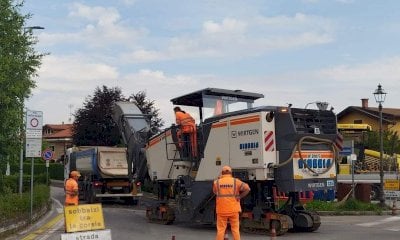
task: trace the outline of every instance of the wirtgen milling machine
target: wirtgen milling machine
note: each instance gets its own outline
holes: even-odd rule
[[[298,231],[314,231],[321,225],[320,218],[316,213],[305,209],[299,199],[300,192],[335,189],[336,181],[336,159],[338,154],[335,142],[338,137],[335,115],[332,111],[271,106],[253,107],[254,100],[262,98],[263,94],[212,88],[207,88],[171,100],[174,105],[198,107],[199,111],[200,121],[197,125],[197,142],[195,147],[192,143],[182,143],[178,138],[179,126],[174,125],[149,139],[145,147],[145,157],[129,157],[135,166],[143,166],[143,161],[147,161],[148,174],[158,187],[159,202],[154,206],[147,209],[148,221],[168,224],[174,221],[211,224],[215,223],[215,197],[212,191],[212,183],[219,175],[223,165],[232,166],[234,176],[248,183],[252,193],[242,200],[241,229],[248,232],[268,233],[273,224],[278,234],[282,234],[291,229]],[[120,128],[125,136],[139,134],[133,130],[129,133],[129,127],[121,127],[126,117],[120,109],[113,117],[119,122]],[[275,192],[286,192],[288,196],[286,203],[278,203]],[[182,154],[183,147],[188,147],[192,152]],[[145,176],[136,169],[136,176]]]

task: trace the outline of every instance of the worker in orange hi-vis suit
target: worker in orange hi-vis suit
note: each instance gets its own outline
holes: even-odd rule
[[[250,191],[249,185],[236,178],[232,177],[232,169],[228,166],[224,166],[221,171],[221,175],[218,179],[214,181],[213,187],[213,191],[216,196],[216,203],[217,225],[217,231],[216,240],[223,240],[224,236],[227,226],[228,221],[229,221],[231,228],[232,235],[234,240],[240,240],[239,221],[239,214],[241,211],[240,199],[245,197]]]
[[[66,196],[65,201],[65,206],[74,205],[78,205],[79,199],[79,193],[78,180],[81,175],[78,171],[71,171],[70,173],[70,177],[65,183],[65,192]]]
[[[176,120],[176,124],[180,126],[180,139],[181,137],[180,145],[182,148],[183,157],[189,157],[191,151],[192,156],[195,157],[197,156],[197,134],[195,121],[193,117],[188,113],[187,113],[179,108],[181,107],[175,107],[174,109]],[[189,146],[191,146],[191,149],[189,149]]]

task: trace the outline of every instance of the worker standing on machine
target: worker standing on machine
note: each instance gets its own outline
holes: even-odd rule
[[[181,107],[175,107],[174,109],[176,120],[176,124],[180,126],[180,145],[182,149],[182,156],[181,157],[189,158],[190,154],[194,157],[198,156],[197,155],[197,141],[196,126],[194,118],[188,113],[187,113],[179,108]]]
[[[70,177],[65,183],[65,192],[66,196],[65,201],[65,206],[74,205],[78,205],[79,199],[79,191],[78,180],[81,175],[78,171],[71,171],[70,173]]]
[[[217,225],[217,231],[216,240],[223,240],[224,236],[227,226],[228,221],[229,221],[231,228],[232,235],[234,240],[240,240],[239,221],[239,214],[241,211],[240,199],[244,198],[250,191],[249,185],[236,178],[232,177],[232,169],[228,166],[224,166],[221,171],[221,175],[218,179],[214,181],[213,186],[213,191],[216,196],[216,203]]]

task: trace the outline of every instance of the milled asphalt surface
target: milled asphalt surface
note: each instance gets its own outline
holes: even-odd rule
[[[6,239],[8,240],[23,239],[36,239],[38,238],[25,238],[30,234],[34,233],[48,222],[55,218],[56,216],[60,214],[60,207],[62,211],[62,204],[58,200],[53,198],[53,204],[52,208],[48,214],[47,214],[40,220],[33,225],[18,233]],[[377,212],[359,211],[345,211],[339,212],[323,211],[319,211],[320,216],[339,215],[377,215]],[[51,180],[51,186],[59,188],[63,188],[64,184],[64,181]],[[145,197],[145,200],[140,203],[141,208],[145,208],[146,204],[154,200],[155,199]],[[392,215],[392,211],[390,210],[388,211],[384,211],[379,215]],[[396,205],[400,207],[400,203],[398,200]],[[400,208],[397,212],[400,214]],[[56,228],[62,227],[61,225]],[[55,224],[60,224],[56,222]],[[53,225],[53,230],[55,227]],[[151,196],[146,194],[144,195]],[[390,205],[392,204],[390,201]]]

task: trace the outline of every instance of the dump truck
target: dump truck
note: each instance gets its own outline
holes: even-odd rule
[[[315,231],[320,227],[321,221],[317,213],[306,209],[301,202],[302,193],[320,190],[334,190],[336,186],[336,166],[338,155],[338,136],[336,116],[331,110],[293,108],[289,106],[253,106],[254,101],[263,97],[263,94],[234,90],[214,88],[206,88],[171,99],[172,105],[194,107],[198,110],[199,121],[196,126],[196,143],[185,142],[179,137],[180,126],[172,125],[148,139],[144,147],[135,150],[137,156],[133,161],[136,176],[148,175],[158,190],[158,201],[146,209],[146,216],[149,222],[170,224],[175,221],[190,223],[215,224],[216,220],[215,207],[215,196],[212,190],[213,181],[219,176],[222,166],[227,165],[231,166],[234,176],[249,184],[252,192],[242,200],[241,229],[247,232],[267,234],[274,228],[279,236],[291,229],[295,231]],[[133,131],[134,119],[124,121],[125,116],[136,116],[141,122],[143,118],[134,103],[117,103],[114,109],[113,118],[120,121],[119,128],[125,138],[128,149],[142,143],[145,131]],[[276,196],[281,192],[287,193],[287,201],[281,204]],[[185,143],[190,153],[185,155],[182,150]],[[134,109],[134,114],[124,114],[129,109]]]
[[[137,203],[138,198],[143,195],[140,191],[140,187],[130,181],[128,175],[127,148],[108,147],[102,146],[92,146],[88,147],[75,147],[67,150],[67,160],[65,164],[65,173],[67,178],[69,172],[73,170],[77,170],[82,174],[78,181],[79,187],[79,193],[80,199],[87,201],[89,203],[94,203],[106,198],[109,199],[121,199],[131,204]]]

